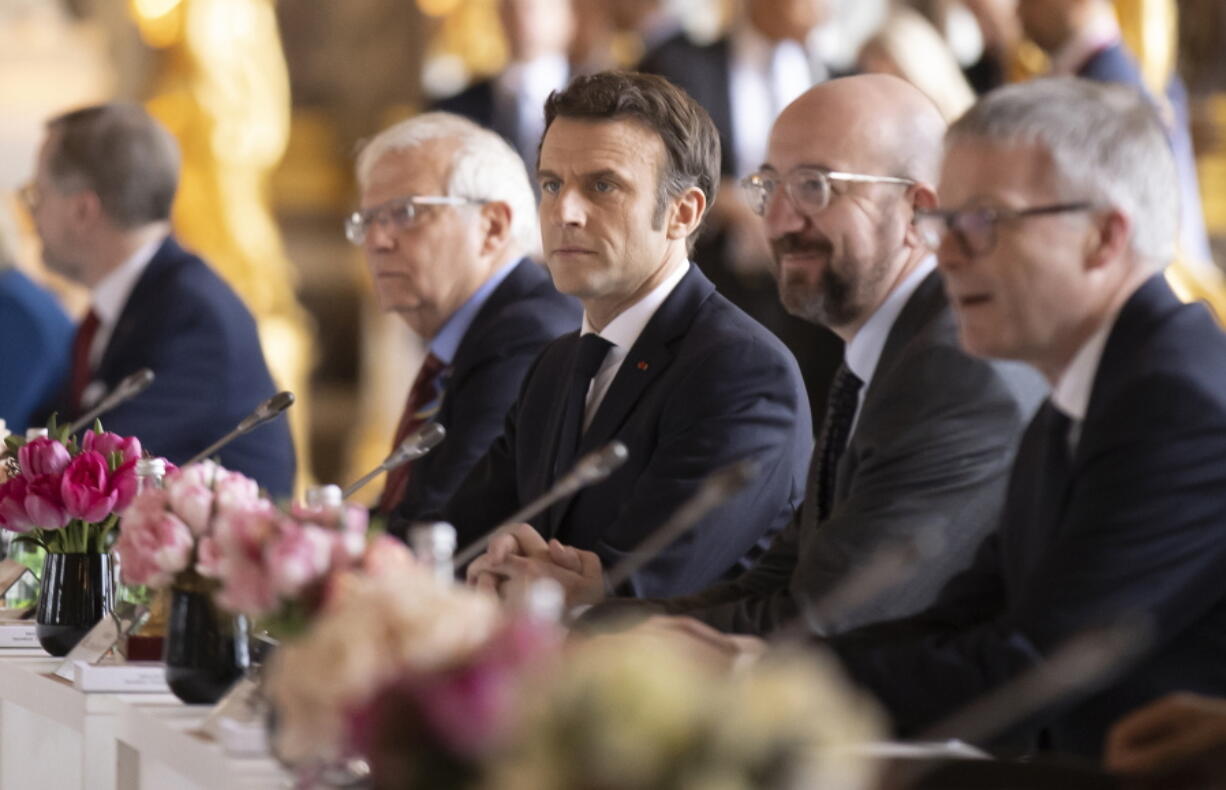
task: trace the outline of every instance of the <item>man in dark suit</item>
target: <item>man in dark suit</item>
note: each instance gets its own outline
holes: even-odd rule
[[[815,87],[791,104],[775,123],[764,169],[747,179],[746,195],[755,212],[762,215],[776,252],[776,271],[781,299],[793,314],[831,327],[847,344],[845,365],[836,382],[853,382],[858,391],[832,403],[815,453],[804,508],[761,559],[741,577],[690,596],[646,602],[609,601],[590,617],[654,610],[693,616],[723,631],[767,635],[796,622],[804,608],[824,600],[849,577],[872,564],[872,557],[918,538],[940,540],[941,551],[925,557],[911,575],[893,578],[887,593],[836,611],[808,612],[809,625],[824,634],[915,613],[930,604],[943,584],[972,561],[975,548],[996,524],[1017,439],[1044,391],[1040,378],[1023,366],[980,361],[958,350],[955,324],[930,251],[911,224],[916,209],[935,206],[934,186],[945,125],[932,102],[908,84],[892,77],[862,76],[831,81]],[[830,170],[858,174],[859,183],[825,176]]]
[[[972,568],[952,581],[933,608],[916,618],[863,629],[829,643],[855,678],[881,696],[903,731],[915,731],[1040,662],[1074,634],[1121,617],[1148,616],[1150,648],[1115,680],[1040,716],[1019,734],[1038,732],[1043,747],[1096,758],[1109,725],[1126,712],[1171,690],[1226,693],[1226,595],[1220,582],[1226,563],[1222,526],[1226,521],[1226,467],[1226,340],[1202,305],[1181,305],[1160,275],[1173,253],[1178,204],[1175,168],[1163,131],[1147,102],[1127,88],[1062,78],[1006,88],[987,97],[951,129],[939,194],[952,210],[930,217],[964,345],[974,353],[1026,361],[1046,375],[1054,390],[1022,438],[999,533],[984,543]]]
[[[262,353],[254,320],[233,291],[198,257],[182,249],[169,234],[169,213],[178,182],[179,150],[168,132],[136,105],[110,104],[79,109],[49,121],[34,180],[25,193],[49,267],[90,289],[92,305],[73,342],[71,379],[56,407],[62,420],[75,418],[128,375],[148,366],[157,376],[149,390],[103,416],[106,429],[137,436],[150,451],[180,464],[221,437],[275,390]],[[275,496],[291,495],[295,460],[286,421],[279,419],[229,444],[219,454],[223,465],[249,475]]]
[[[362,208],[346,221],[347,238],[363,247],[381,310],[394,313],[429,344],[429,352],[411,387],[392,446],[430,419],[447,429],[445,441],[431,453],[388,474],[378,508],[393,518],[392,531],[403,536],[409,523],[445,504],[497,435],[526,370],[546,343],[579,325],[579,305],[555,291],[542,267],[524,256],[535,247],[536,229],[534,198],[524,166],[504,140],[468,120],[448,113],[427,113],[380,131],[363,149],[356,161]]]
[[[842,356],[842,344],[834,334],[788,313],[779,303],[770,269],[770,255],[758,222],[740,198],[737,180],[761,166],[772,120],[808,87],[827,78],[828,71],[811,45],[811,32],[826,18],[826,0],[748,0],[743,15],[726,35],[712,42],[697,43],[681,32],[647,53],[638,69],[665,77],[685,90],[710,114],[720,134],[723,179],[719,198],[695,249],[694,260],[730,300],[778,335],[797,357],[810,398],[813,418],[816,423],[824,412],[829,384]]]
[[[477,81],[459,93],[442,99],[434,105],[434,109],[461,115],[500,134],[518,152],[530,171],[535,170],[537,149],[544,127],[542,107],[549,94],[564,87],[572,73],[567,55],[575,29],[573,0],[499,0],[498,9],[509,51],[509,61],[500,73],[488,79]]]
[[[519,573],[514,560],[540,559],[553,538],[594,553],[608,567],[624,557],[695,493],[706,475],[731,462],[751,457],[759,464],[755,480],[631,578],[623,591],[639,596],[697,591],[732,570],[763,539],[787,524],[800,502],[811,434],[807,403],[795,362],[776,339],[720,296],[687,259],[687,246],[702,222],[719,178],[717,133],[705,112],[676,87],[656,76],[607,72],[578,78],[548,101],[538,177],[541,194],[541,227],[547,264],[559,290],[577,296],[584,305],[583,329],[548,346],[530,371],[502,434],[444,511],[466,544],[548,489],[583,454],[617,438],[629,448],[629,461],[610,477],[517,529],[517,555],[495,562],[479,557],[470,569],[470,579],[491,587]]]

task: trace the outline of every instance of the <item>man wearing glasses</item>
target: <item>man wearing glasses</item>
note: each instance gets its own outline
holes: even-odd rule
[[[1022,427],[1042,394],[1041,382],[1022,366],[989,364],[959,350],[954,322],[931,255],[912,222],[917,210],[936,205],[933,187],[945,125],[933,104],[913,87],[893,77],[863,76],[831,81],[811,89],[784,111],[773,127],[765,166],[744,180],[747,202],[764,220],[772,244],[780,298],[791,314],[830,328],[846,342],[845,362],[838,371],[815,454],[803,509],[762,558],[743,576],[691,596],[651,602],[651,608],[696,617],[722,631],[768,636],[803,622],[823,634],[916,612],[931,602],[945,580],[971,562],[975,547],[998,519],[1007,471]],[[832,596],[848,578],[881,566],[871,584],[885,590],[831,607]],[[591,603],[604,595],[600,586],[559,573],[574,603]],[[914,553],[916,541],[942,544],[905,571],[884,569],[885,559]],[[609,602],[602,614],[644,607],[626,602]],[[574,567],[595,564],[573,551]],[[701,624],[677,619],[679,627],[702,631]]]
[[[533,359],[550,340],[579,325],[578,304],[554,290],[544,269],[524,256],[538,246],[534,198],[523,163],[509,145],[495,134],[457,115],[429,112],[383,130],[364,147],[355,163],[363,207],[346,219],[346,237],[364,250],[380,309],[397,315],[430,345],[428,355],[411,386],[392,446],[431,419],[447,429],[447,440],[429,455],[389,472],[379,503],[380,512],[394,517],[391,531],[402,534],[407,524],[444,504],[500,431],[503,419]]]

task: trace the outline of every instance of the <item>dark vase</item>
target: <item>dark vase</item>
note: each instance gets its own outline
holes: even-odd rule
[[[109,554],[91,553],[48,553],[45,560],[36,615],[36,635],[43,649],[53,656],[64,656],[107,614],[111,612],[114,601],[112,565]]]
[[[171,606],[165,643],[164,658],[167,684],[175,695],[187,704],[212,704],[218,701],[234,683],[240,679],[249,665],[247,620],[243,617],[230,615],[218,609],[207,592],[176,589],[172,591]]]

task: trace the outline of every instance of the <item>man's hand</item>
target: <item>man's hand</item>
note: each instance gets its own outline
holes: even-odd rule
[[[520,586],[542,577],[550,578],[558,582],[565,592],[567,608],[598,603],[605,598],[604,578],[601,561],[596,554],[566,546],[554,539],[547,544],[546,553],[528,555],[508,554],[501,563],[490,566],[489,571],[505,578],[503,591]]]
[[[545,540],[532,526],[526,523],[519,523],[491,540],[486,552],[469,564],[466,573],[467,584],[480,590],[501,596],[503,583],[508,579],[507,574],[493,570],[504,565],[507,559],[512,556],[525,557],[548,557],[549,550]]]
[[[1130,774],[1152,774],[1208,768],[1207,763],[1212,762],[1213,772],[1226,769],[1226,760],[1222,756],[1226,751],[1226,700],[1189,694],[1173,694],[1136,711],[1117,722],[1108,734],[1104,762],[1109,771]]]

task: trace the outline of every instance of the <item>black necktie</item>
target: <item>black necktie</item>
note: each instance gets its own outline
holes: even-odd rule
[[[574,461],[583,431],[586,397],[593,377],[599,369],[613,343],[592,332],[581,336],[571,374],[561,427],[558,437],[558,450],[555,457],[554,474],[555,480],[569,471]]]
[[[817,471],[816,488],[816,499],[819,523],[829,516],[834,492],[836,468],[850,435],[858,403],[858,396],[863,383],[844,363],[836,372],[828,398],[827,409],[818,444],[820,459]]]

